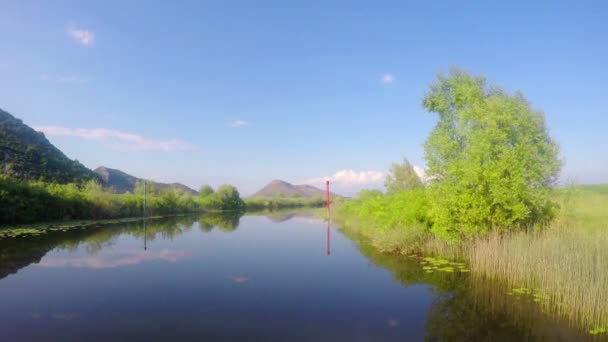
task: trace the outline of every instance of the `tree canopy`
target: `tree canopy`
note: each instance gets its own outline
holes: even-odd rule
[[[214,189],[209,185],[202,185],[199,190],[199,196],[202,198],[206,197],[214,193]]]
[[[483,77],[474,77],[461,70],[453,70],[447,75],[439,75],[423,99],[423,106],[428,111],[438,114],[438,121],[424,144],[429,177],[433,179],[429,187],[432,202],[431,213],[433,232],[449,240],[494,230],[502,231],[544,222],[550,218],[554,206],[547,198],[548,189],[556,181],[561,165],[558,155],[558,146],[549,135],[542,112],[533,110],[521,93],[509,94],[499,87],[489,86]]]
[[[388,193],[391,193],[419,188],[423,186],[423,184],[421,180],[408,160],[404,158],[403,162],[402,164],[394,163],[392,164],[390,172],[386,178],[384,185]]]

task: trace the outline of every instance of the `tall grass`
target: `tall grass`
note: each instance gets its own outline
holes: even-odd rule
[[[567,318],[582,325],[591,327],[608,323],[608,187],[603,191],[599,188],[576,188],[568,194],[563,192],[557,195],[562,205],[562,211],[554,224],[545,230],[538,232],[520,233],[507,236],[492,235],[487,238],[477,240],[466,248],[466,256],[476,274],[506,282],[513,287],[539,288],[548,295],[547,309],[560,316]]]
[[[505,234],[494,233],[487,236],[466,241],[456,245],[447,243],[422,230],[423,223],[407,213],[408,209],[394,210],[398,208],[425,208],[416,203],[413,207],[406,195],[395,196],[367,195],[344,204],[338,211],[337,223],[343,229],[354,232],[367,239],[372,246],[381,251],[403,254],[414,252],[445,257],[467,261],[475,277],[493,280],[508,288],[527,288],[541,290],[544,296],[541,304],[544,310],[567,320],[580,327],[587,329],[608,324],[608,186],[586,186],[555,190],[554,196],[561,208],[559,214],[548,228]]]

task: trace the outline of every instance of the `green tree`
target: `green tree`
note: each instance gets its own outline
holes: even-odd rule
[[[420,188],[424,185],[421,180],[408,160],[404,158],[403,162],[402,164],[394,163],[392,164],[390,172],[387,176],[384,184],[386,189],[388,193],[392,193],[410,190],[413,189]]]
[[[218,189],[214,195],[219,203],[219,209],[224,210],[239,210],[245,208],[245,202],[241,199],[237,188],[231,185],[221,185]]]
[[[209,185],[202,185],[199,190],[199,197],[204,198],[214,193],[214,189]]]
[[[425,156],[427,161],[429,177],[433,179],[429,187],[432,202],[431,215],[434,233],[443,238],[454,241],[462,237],[472,236],[492,230],[503,231],[527,227],[548,221],[551,217],[554,206],[548,199],[549,187],[555,183],[561,166],[558,156],[558,147],[548,133],[542,112],[531,109],[529,104],[520,93],[510,95],[500,88],[488,86],[484,77],[474,77],[463,71],[453,69],[448,76],[440,74],[423,99],[423,106],[427,111],[437,113],[440,118],[425,143]]]

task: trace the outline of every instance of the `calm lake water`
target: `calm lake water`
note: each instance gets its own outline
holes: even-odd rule
[[[275,215],[269,216],[215,216],[171,218],[132,224],[0,240],[0,341],[39,340],[200,340],[367,341],[397,340],[402,341],[574,341],[589,340],[591,336],[572,328],[565,322],[546,317],[533,302],[510,298],[498,285],[471,281],[471,274],[425,273],[415,259],[380,254],[362,243],[357,243],[323,221],[304,214]]]

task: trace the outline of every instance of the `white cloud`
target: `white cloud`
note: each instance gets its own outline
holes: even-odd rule
[[[418,166],[414,165],[413,167],[414,171],[421,180],[421,181],[425,182],[427,178],[426,171],[426,170]]]
[[[33,128],[51,136],[60,136],[75,137],[87,140],[97,141],[107,146],[118,149],[133,151],[160,151],[169,152],[174,151],[195,150],[196,146],[177,139],[165,140],[159,140],[149,139],[136,134],[111,129],[101,128],[85,129],[87,128],[71,128],[52,126],[38,126]]]
[[[246,121],[240,120],[235,120],[237,121],[233,121],[230,125],[232,126],[230,127],[239,128],[246,127],[250,125],[250,123]]]
[[[94,32],[88,30],[82,29],[70,29],[69,31],[68,29],[68,34],[74,39],[83,45],[89,47],[93,45],[95,41],[95,36]]]
[[[382,76],[382,83],[387,84],[393,83],[395,79],[394,75],[389,73],[387,73]]]
[[[347,169],[339,171],[330,176],[320,177],[307,180],[304,183],[319,187],[324,187],[326,181],[329,180],[333,192],[345,195],[354,195],[360,190],[365,188],[376,189],[382,188],[384,181],[386,177],[386,173],[381,171],[358,171]]]
[[[324,188],[326,180],[329,180],[332,191],[336,193],[351,196],[356,194],[363,189],[369,189],[384,190],[384,184],[387,174],[386,172],[370,170],[368,171],[357,171],[349,169],[345,169],[337,172],[330,176],[320,177],[309,179],[303,182],[317,187]],[[421,180],[426,183],[429,179],[424,168],[414,165],[413,168],[416,173]]]

